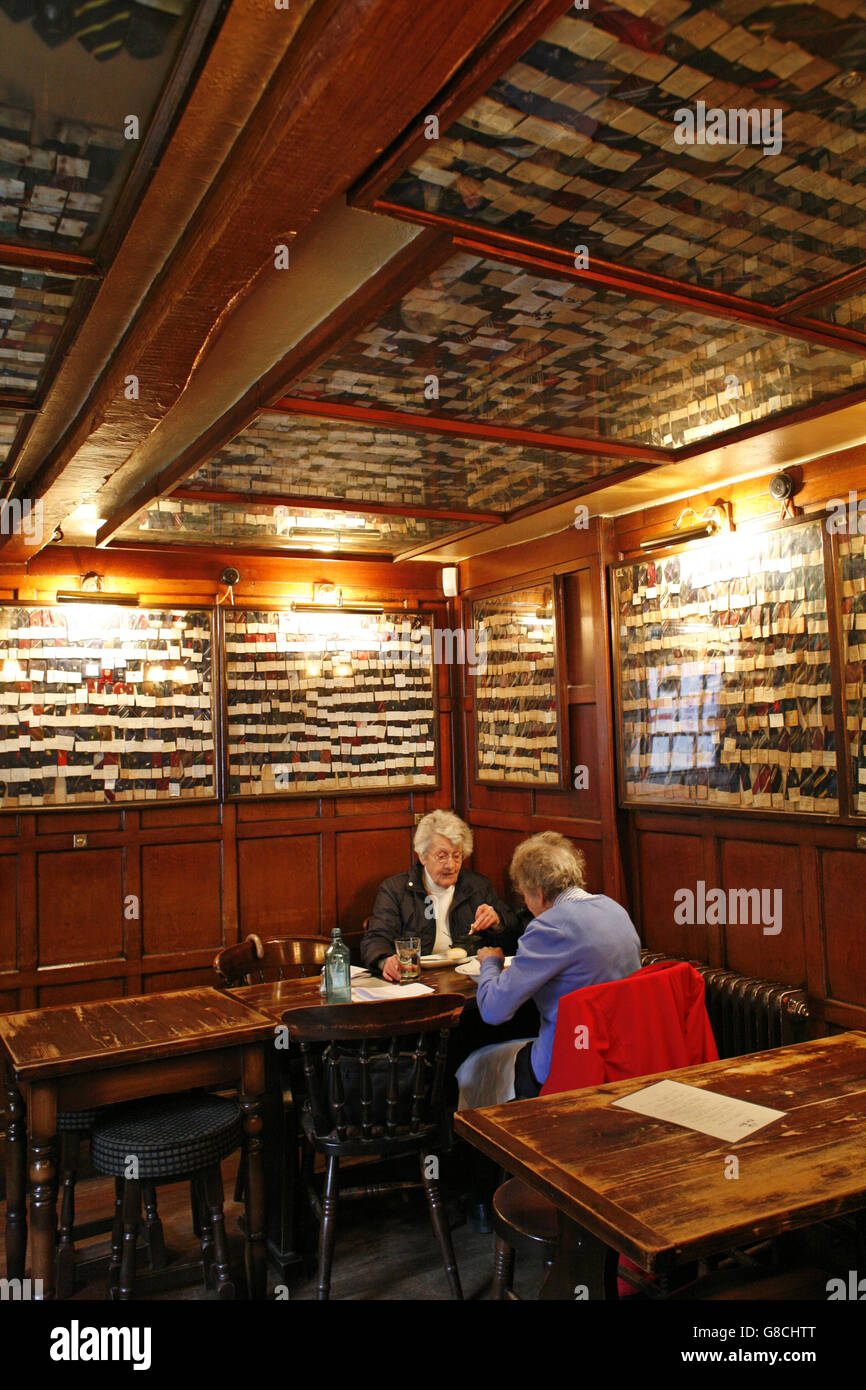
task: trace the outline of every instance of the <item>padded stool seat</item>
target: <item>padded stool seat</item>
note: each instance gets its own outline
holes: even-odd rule
[[[132,1299],[135,1274],[135,1249],[143,1192],[147,1209],[147,1192],[157,1180],[190,1179],[193,1223],[201,1242],[203,1268],[206,1282],[213,1280],[221,1298],[234,1296],[224,1221],[221,1161],[242,1145],[242,1112],[236,1101],[197,1092],[119,1107],[94,1128],[90,1144],[95,1169],[115,1176],[115,1215],[110,1276],[114,1295],[121,1299]]]
[[[91,1142],[92,1161],[99,1171],[119,1177],[127,1176],[131,1156],[137,1159],[137,1177],[142,1179],[179,1177],[216,1165],[240,1146],[242,1134],[241,1110],[233,1100],[203,1095],[194,1097],[184,1096],[139,1103],[95,1126]]]
[[[75,1111],[57,1112],[57,1133],[76,1132],[86,1132],[93,1128],[97,1121],[100,1111],[94,1108]]]

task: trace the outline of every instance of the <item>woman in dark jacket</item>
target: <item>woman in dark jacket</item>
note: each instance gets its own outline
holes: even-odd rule
[[[450,947],[462,947],[471,954],[483,943],[498,946],[510,954],[514,950],[520,927],[520,915],[501,903],[488,879],[463,867],[464,859],[472,852],[472,830],[452,812],[437,810],[424,817],[416,828],[414,847],[417,859],[413,869],[385,880],[379,889],[368,928],[361,940],[361,957],[365,966],[396,982],[400,979],[394,942],[404,936],[420,936],[422,955],[443,953]]]

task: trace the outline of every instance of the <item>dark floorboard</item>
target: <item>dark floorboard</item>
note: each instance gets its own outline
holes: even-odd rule
[[[331,1292],[333,1300],[448,1300],[450,1293],[422,1191],[344,1200],[340,1205]],[[866,1245],[866,1220],[837,1219],[792,1238],[783,1259],[758,1272],[760,1283],[743,1288],[741,1268],[723,1268],[699,1285],[684,1290],[684,1298],[825,1300],[827,1276],[858,1267]],[[158,1188],[158,1202],[171,1269],[156,1280],[173,1279],[173,1287],[154,1288],[144,1247],[139,1249],[137,1298],[167,1300],[216,1299],[216,1294],[202,1285],[198,1243],[192,1230],[187,1183]],[[443,1171],[443,1187],[465,1299],[482,1300],[490,1298],[493,1258],[493,1237],[470,1229],[457,1195],[466,1184],[466,1173],[452,1160]],[[106,1299],[108,1238],[98,1235],[78,1244],[80,1284],[73,1297],[77,1301]],[[243,1205],[233,1202],[237,1155],[223,1164],[226,1225],[238,1297],[245,1297],[242,1219]],[[77,1184],[76,1217],[80,1223],[109,1217],[113,1207],[113,1180],[89,1175]],[[315,1300],[314,1249],[310,1249],[307,1267],[297,1266],[278,1294],[276,1274],[268,1269],[268,1296],[298,1301]],[[536,1298],[545,1274],[540,1259],[523,1257],[517,1260],[516,1290],[525,1299]],[[0,1277],[5,1276],[5,1254],[0,1240]],[[0,1203],[0,1229],[5,1213]],[[357,1169],[346,1181],[358,1179]]]
[[[334,1300],[448,1300],[450,1293],[423,1192],[347,1200],[340,1204],[331,1294]],[[470,1230],[454,1192],[447,1195],[453,1241],[465,1299],[489,1299],[493,1262],[493,1236]],[[190,1264],[197,1259],[198,1245],[192,1229],[187,1184],[179,1183],[158,1188],[158,1205],[171,1266]],[[244,1208],[233,1201],[237,1158],[223,1163],[226,1225],[238,1289],[243,1294],[243,1237],[239,1225]],[[113,1206],[113,1179],[92,1177],[80,1180],[76,1190],[76,1220],[83,1223],[110,1216]],[[90,1270],[87,1264],[108,1254],[108,1236],[97,1236],[78,1244],[79,1266],[88,1278],[74,1296],[76,1300],[105,1299],[107,1291],[106,1271],[98,1263]],[[138,1261],[142,1284],[137,1293],[142,1298],[215,1300],[215,1292],[203,1288],[201,1280],[158,1293],[149,1288],[147,1253],[140,1247]],[[287,1280],[289,1300],[315,1300],[316,1293],[312,1250],[309,1272],[299,1267]],[[544,1277],[540,1260],[526,1259],[518,1265],[517,1288],[525,1297],[534,1298]],[[276,1274],[269,1269],[268,1295],[275,1297]],[[5,1274],[5,1256],[0,1242],[0,1277]]]

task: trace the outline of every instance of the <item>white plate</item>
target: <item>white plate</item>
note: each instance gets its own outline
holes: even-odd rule
[[[480,963],[476,957],[471,957],[469,960],[456,963],[455,968],[458,973],[466,975],[470,977],[478,976],[480,972]],[[504,968],[508,968],[513,960],[514,956],[506,956],[504,963]]]
[[[430,955],[420,957],[420,964],[423,969],[427,969],[447,967],[456,967],[465,962],[465,958],[453,959],[446,955]]]

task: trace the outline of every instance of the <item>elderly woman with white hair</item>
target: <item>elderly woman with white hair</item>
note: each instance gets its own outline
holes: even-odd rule
[[[481,941],[512,949],[518,931],[518,915],[498,899],[488,878],[467,869],[463,863],[473,850],[471,829],[451,811],[436,810],[423,817],[417,826],[413,844],[417,861],[412,869],[384,880],[378,892],[370,920],[361,942],[361,955],[364,966],[381,974],[385,979],[397,982],[400,978],[395,946],[396,940],[408,936],[420,936],[422,955],[440,954],[453,947],[461,947],[472,955]]]
[[[502,1024],[530,999],[537,1005],[541,1021],[538,1037],[487,1046],[473,1053],[459,1068],[460,1108],[470,1108],[537,1096],[549,1074],[559,999],[581,987],[622,979],[640,970],[640,940],[626,909],[607,896],[588,893],[584,886],[584,857],[563,835],[550,831],[535,835],[517,846],[510,865],[511,878],[533,916],[522,936],[512,964],[506,971],[502,950],[484,946],[479,951],[478,1009],[485,1024]]]

